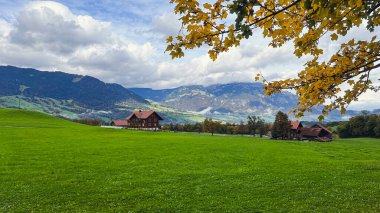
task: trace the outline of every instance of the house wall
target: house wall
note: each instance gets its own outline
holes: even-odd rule
[[[301,132],[300,128],[296,129],[291,129],[290,134],[290,138],[293,138],[291,139],[295,138],[299,138],[301,133]]]
[[[152,115],[145,120],[145,127],[152,128],[158,128],[159,126],[159,118],[154,112]]]
[[[128,124],[128,127],[137,128],[141,127],[142,125],[141,120],[136,117],[135,116],[131,118],[128,122],[129,126]]]

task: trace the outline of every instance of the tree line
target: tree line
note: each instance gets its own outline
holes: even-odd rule
[[[215,121],[210,118],[206,118],[203,122],[200,122],[192,124],[168,124],[162,126],[162,130],[172,131],[187,132],[210,133],[214,136],[214,133],[222,134],[249,135],[257,135],[261,137],[268,134],[271,130],[271,137],[277,139],[288,139],[290,134],[291,128],[291,123],[286,113],[279,111],[276,115],[275,120],[273,124],[264,122],[264,119],[259,116],[248,116],[245,124],[242,120],[239,124],[229,123],[223,123],[219,121]]]
[[[261,137],[265,135],[269,135],[275,139],[289,139],[291,128],[291,123],[286,113],[279,111],[276,115],[274,123],[267,123],[259,116],[248,116],[246,122],[242,121],[239,123],[222,123],[221,121],[217,121],[210,118],[207,118],[202,122],[181,124],[175,123],[166,124],[161,126],[162,130],[178,132],[192,132],[216,134],[247,135],[257,135]],[[332,122],[328,123],[329,128],[333,126],[337,126],[336,131],[340,138],[369,137],[373,137],[380,138],[380,115],[371,114],[367,111],[363,111],[361,115],[350,118],[349,121]],[[100,120],[90,119],[70,119],[71,121],[87,125],[97,126],[109,124]]]
[[[261,138],[264,134],[265,136],[271,128],[271,124],[265,122],[261,117],[257,116],[248,116],[246,123],[242,120],[239,124],[229,123],[223,123],[219,121],[212,120],[211,118],[207,118],[202,122],[183,124],[167,124],[162,126],[162,130],[172,131],[187,132],[209,133],[213,135],[217,133],[217,134],[246,135],[259,135]]]
[[[370,114],[366,111],[363,111],[361,115],[350,118],[349,121],[344,122],[340,122],[337,129],[338,133],[341,138],[363,137],[375,137],[380,138],[380,115]]]

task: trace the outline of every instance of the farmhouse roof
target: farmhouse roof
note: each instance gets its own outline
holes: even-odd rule
[[[298,129],[299,125],[300,127],[301,122],[299,121],[291,121],[291,129],[295,129],[294,130]]]
[[[319,123],[314,124],[312,127],[315,128],[319,128],[323,129],[329,133],[332,134],[332,132],[327,128],[323,125]]]
[[[115,126],[127,126],[128,125],[128,121],[124,120],[114,120],[116,121],[112,121]]]
[[[302,129],[302,133],[300,133],[304,136],[311,136],[318,137],[322,129],[321,128],[305,127],[303,128]]]
[[[132,113],[128,116],[126,120],[130,120],[133,116],[135,116],[140,119],[146,119],[152,115],[152,114],[156,114],[159,118],[161,120],[163,120],[161,116],[160,116],[154,111],[140,111],[142,110],[138,111]]]

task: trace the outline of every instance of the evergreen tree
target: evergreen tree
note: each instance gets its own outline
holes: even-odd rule
[[[289,136],[290,131],[291,129],[291,125],[289,120],[287,114],[283,113],[284,112],[279,111],[276,115],[275,121],[273,125],[272,132],[272,137],[275,138],[287,139]]]

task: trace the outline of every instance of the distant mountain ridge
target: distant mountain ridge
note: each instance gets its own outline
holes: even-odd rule
[[[273,120],[276,112],[280,110],[286,112],[298,104],[298,100],[297,96],[289,92],[278,93],[268,97],[263,94],[263,85],[260,83],[254,83],[238,82],[236,83],[219,84],[208,86],[193,85],[187,86],[183,86],[176,88],[158,90],[160,89],[140,88],[130,88],[128,89],[144,98],[155,101],[162,105],[174,108],[180,110],[188,111],[223,120],[231,120],[235,121],[242,120],[246,120],[248,115],[257,115],[262,116],[267,120]],[[347,110],[346,114],[342,115],[337,111],[333,111],[327,116],[327,120],[331,121],[345,119],[360,114],[360,112],[351,110]],[[302,119],[309,120],[318,120],[319,113],[322,113],[315,108],[315,112],[306,114]],[[372,113],[379,113],[380,110],[373,110]]]
[[[77,75],[60,72],[54,72],[40,71],[33,69],[23,68],[19,68],[11,66],[0,66],[0,96],[5,96],[20,95],[20,86],[25,88],[23,95],[30,97],[43,97],[61,100],[72,100],[76,102],[81,103],[89,107],[96,109],[103,109],[110,105],[111,105],[120,101],[129,101],[147,104],[148,102],[139,96],[118,84],[111,84],[105,83],[95,78],[88,76]]]
[[[297,104],[297,97],[289,92],[281,93],[268,97],[263,94],[263,85],[260,83],[255,83],[236,83],[220,84],[208,86],[200,86],[196,85],[188,86],[184,86],[172,89],[155,90],[147,88],[128,88],[133,92],[147,99],[158,102],[163,105],[175,108],[176,109],[195,112],[208,115],[217,114],[240,114],[244,116],[251,113],[263,114],[270,116],[279,110],[287,111]]]

